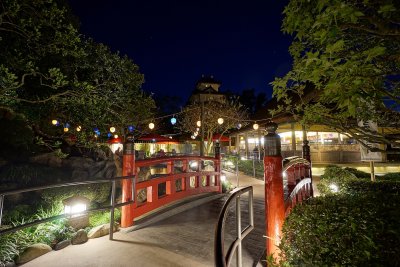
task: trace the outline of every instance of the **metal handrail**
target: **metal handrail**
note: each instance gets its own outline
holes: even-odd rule
[[[94,211],[98,211],[103,210],[110,209],[110,241],[112,238],[114,218],[114,209],[120,207],[134,203],[135,195],[135,181],[132,182],[132,200],[126,202],[115,204],[116,181],[119,180],[131,179],[133,180],[136,176],[127,176],[115,177],[110,179],[94,180],[81,181],[81,182],[64,183],[51,185],[40,186],[28,188],[11,190],[0,192],[0,227],[1,225],[2,217],[4,200],[5,196],[22,193],[54,188],[74,186],[79,185],[98,184],[102,183],[111,182],[112,184],[111,201],[111,205],[103,207],[91,209],[79,213],[82,214],[87,214]],[[63,218],[71,217],[71,214],[61,214],[59,215],[50,217],[30,222],[12,227],[0,230],[0,235],[3,234],[15,232],[22,229],[43,223]]]
[[[242,266],[242,248],[241,244],[243,239],[254,229],[253,197],[253,186],[246,186],[248,187],[237,188],[231,192],[231,196],[227,199],[219,215],[219,218],[216,226],[215,233],[214,247],[215,251],[215,265],[218,267],[225,267],[230,265],[235,250],[237,250],[237,266],[240,267]],[[224,255],[224,232],[227,212],[230,205],[233,200],[236,200],[236,226],[237,236],[234,242],[230,246],[228,250],[227,255]],[[242,232],[241,227],[241,220],[240,197],[241,195],[248,192],[249,194],[249,224]]]

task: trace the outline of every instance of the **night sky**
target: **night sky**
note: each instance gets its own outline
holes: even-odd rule
[[[127,0],[68,0],[73,12],[80,20],[83,34],[109,46],[112,50],[127,54],[140,68],[145,77],[143,89],[158,96],[167,95],[174,95],[182,97],[182,103],[186,102],[201,75],[212,75],[222,83],[221,91],[229,90],[240,93],[244,89],[254,88],[258,92],[266,92],[270,97],[272,89],[269,83],[277,76],[282,76],[290,69],[291,59],[288,50],[291,37],[280,32],[283,8],[289,1],[274,1],[258,0],[250,1],[222,0],[195,1]]]

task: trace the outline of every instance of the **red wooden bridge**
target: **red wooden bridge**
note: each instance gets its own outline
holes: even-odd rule
[[[215,157],[183,156],[162,157],[135,161],[134,141],[132,136],[127,136],[124,146],[123,163],[123,176],[110,180],[79,182],[79,184],[86,184],[112,182],[111,206],[99,209],[111,209],[110,225],[114,223],[114,208],[122,207],[121,227],[126,228],[132,226],[137,218],[173,202],[195,195],[214,192],[218,194],[222,192],[221,175],[221,157],[218,143],[216,143]],[[306,140],[303,149],[303,158],[295,157],[282,159],[280,151],[280,139],[276,132],[276,124],[271,124],[267,129],[268,133],[265,137],[265,145],[266,151],[264,159],[265,200],[265,230],[263,234],[266,238],[265,246],[267,255],[271,254],[278,258],[278,246],[280,241],[281,229],[284,219],[289,213],[292,207],[313,195],[312,184],[311,164],[309,160],[309,148]],[[235,189],[229,196],[227,201],[222,208],[215,231],[215,257],[214,261],[216,266],[229,266],[235,253],[238,266],[242,266],[242,241],[254,229],[253,208],[253,187]],[[76,183],[49,186],[4,192],[0,192],[0,226],[1,224],[2,204],[6,196],[18,193],[44,189],[54,187],[78,185]],[[224,227],[228,224],[236,224],[236,237],[227,251],[225,249]],[[52,220],[54,218],[47,218],[41,221],[37,221],[4,230],[0,230],[0,234],[12,232],[33,225]],[[122,180],[122,200],[117,204],[116,199],[116,180]],[[232,202],[236,202],[236,218],[233,223],[227,216]],[[242,212],[247,212],[249,218],[247,227],[242,227],[245,221],[241,217]],[[247,194],[248,206],[244,207],[240,204],[241,196]],[[113,234],[111,230],[110,239],[113,240]],[[58,215],[55,219],[60,218],[64,215]],[[93,211],[89,209],[86,213]],[[150,169],[154,171],[149,173]]]

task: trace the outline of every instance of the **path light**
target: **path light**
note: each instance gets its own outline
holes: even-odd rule
[[[85,213],[90,202],[91,201],[87,198],[82,196],[73,196],[63,200],[64,210],[64,214],[69,215],[68,222],[68,224],[72,227],[76,229],[81,229],[86,227],[89,223],[89,219],[88,214]]]
[[[332,183],[332,184],[329,185],[330,190],[334,193],[336,193],[340,190],[339,189],[337,185]]]
[[[58,120],[54,119],[50,122],[54,125],[57,126],[59,124]]]
[[[218,118],[218,124],[221,124],[219,125],[223,124],[224,120],[223,118]]]
[[[150,130],[154,129],[155,126],[154,123],[150,122],[152,123],[149,123],[148,127],[150,128],[148,129],[152,129]]]
[[[257,123],[254,123],[253,125],[253,129],[256,130],[258,130],[259,126]]]
[[[114,133],[116,131],[115,127],[110,127],[110,129],[109,129],[111,133]]]
[[[177,121],[175,117],[171,118],[170,122],[171,122],[172,125],[175,125]]]
[[[226,175],[224,174],[223,173],[220,177],[221,182],[225,182],[226,180]]]
[[[201,121],[200,120],[196,122],[196,125],[199,127],[201,127]]]

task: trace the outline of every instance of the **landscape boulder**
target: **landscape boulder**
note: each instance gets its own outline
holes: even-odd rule
[[[86,232],[82,229],[80,229],[71,239],[71,244],[73,245],[82,244],[88,241],[88,237]]]
[[[17,260],[16,264],[22,264],[30,261],[34,259],[51,251],[52,251],[52,248],[46,244],[38,243],[39,244],[35,244],[28,247],[22,252]]]
[[[91,229],[88,234],[88,238],[91,239],[96,238],[107,235],[110,233],[110,224],[105,224],[98,226]],[[117,229],[117,228],[114,224],[114,233]]]

